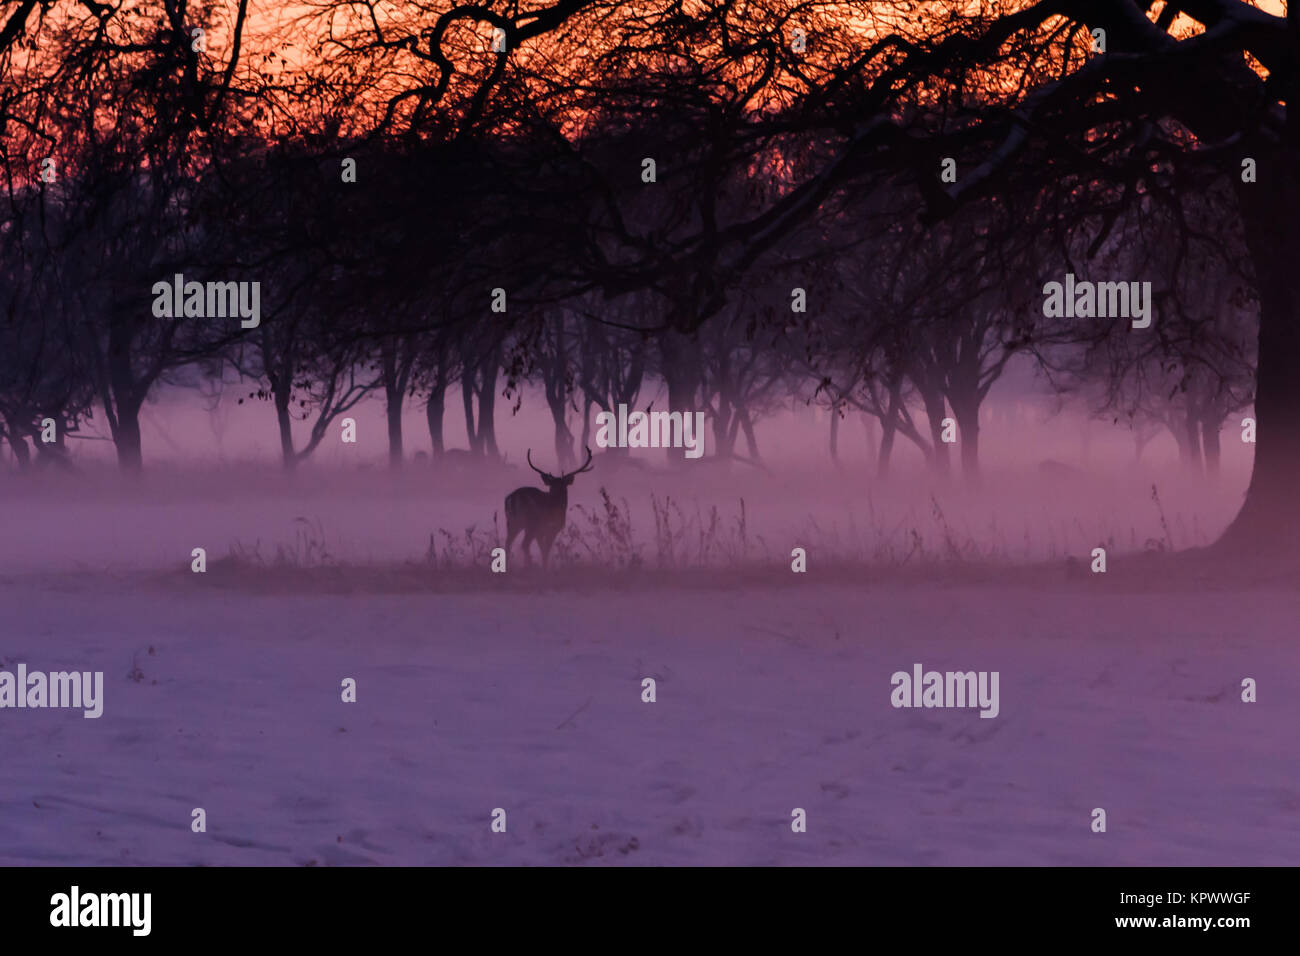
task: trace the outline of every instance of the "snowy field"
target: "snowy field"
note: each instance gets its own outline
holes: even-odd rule
[[[552,569],[491,574],[484,566],[502,493],[530,479],[525,469],[485,474],[308,471],[289,483],[270,472],[152,470],[140,484],[44,473],[0,482],[0,671],[103,671],[103,716],[86,720],[78,710],[0,709],[0,864],[363,864],[1000,864],[1293,865],[1300,857],[1300,583],[1281,572],[1265,579],[1210,565],[1173,573],[1168,552],[1212,541],[1240,499],[1240,472],[1216,488],[1127,473],[1054,483],[992,475],[981,492],[898,481],[693,472],[686,479],[605,464],[573,493],[565,557]],[[891,707],[892,674],[925,670],[999,673],[999,711]],[[1088,550],[1103,540],[1112,551],[1107,575],[1087,574]],[[790,546],[808,549],[808,573],[790,573]],[[667,527],[652,512],[667,497],[682,505]],[[208,549],[208,573],[190,573],[193,547]],[[1258,703],[1241,702],[1241,681],[1258,681]],[[1106,809],[1107,833],[1091,832],[1093,808]],[[207,832],[191,832],[193,809],[205,810]],[[356,703],[341,700],[344,678],[356,680]],[[806,811],[807,832],[792,832],[794,809]],[[644,678],[656,681],[656,701],[642,702]],[[491,832],[496,808],[506,811],[506,832]]]
[[[1107,593],[1089,581],[1035,587],[946,585],[828,587],[808,582],[745,588],[596,589],[516,583],[497,592],[374,594],[253,593],[192,575],[9,575],[0,586],[5,617],[0,666],[104,671],[104,714],[99,720],[60,710],[1,711],[0,864],[366,864],[1293,864],[1300,856],[1300,656],[1295,649],[1300,597],[1295,591]],[[999,671],[1000,715],[982,720],[975,710],[893,709],[889,675],[917,663],[936,669]],[[1239,702],[1243,676],[1259,680],[1259,703]],[[1089,832],[1092,808],[1107,809],[1108,833]],[[357,703],[340,702],[342,678],[357,679]],[[208,832],[190,832],[192,808],[205,808]],[[641,702],[641,679],[657,680],[657,702]],[[489,832],[494,808],[507,810],[507,832]],[[807,833],[791,832],[791,810],[807,811]]]

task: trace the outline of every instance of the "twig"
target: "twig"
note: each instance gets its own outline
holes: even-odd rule
[[[569,724],[581,713],[589,706],[593,698],[588,698],[586,702],[581,705],[573,714],[559,725],[557,726],[557,730],[562,729]]]

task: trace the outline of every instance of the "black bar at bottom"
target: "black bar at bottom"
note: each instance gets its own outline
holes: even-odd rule
[[[291,942],[298,946],[399,941],[413,933],[432,945],[499,944],[509,939],[594,949],[640,939],[665,945],[702,944],[704,933],[731,947],[749,942],[768,948],[786,941],[803,945],[846,933],[862,942],[901,935],[918,943],[1089,938],[1184,941],[1194,936],[1232,946],[1260,930],[1276,934],[1287,929],[1296,874],[1290,869],[1180,868],[1120,869],[1009,868],[623,869],[615,873],[588,868],[539,871],[535,869],[32,868],[0,870],[6,940],[76,938],[80,942]]]

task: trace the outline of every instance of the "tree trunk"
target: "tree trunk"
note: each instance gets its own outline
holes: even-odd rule
[[[960,443],[960,454],[963,476],[970,484],[978,484],[980,480],[979,457],[980,426],[979,419],[980,404],[977,397],[962,398],[952,404],[953,415],[957,424]]]
[[[115,324],[110,331],[107,365],[107,376],[110,395],[104,399],[120,470],[126,474],[139,475],[142,471],[142,447],[139,419],[139,412],[147,393],[147,383],[136,382],[131,363],[131,335],[125,324]],[[111,402],[111,411],[106,407]]]
[[[444,438],[443,434],[445,405],[445,389],[434,386],[426,403],[426,418],[431,441],[432,455],[433,460],[439,460],[444,454]]]
[[[384,388],[390,470],[400,470],[404,460],[402,421],[402,410],[410,364],[400,359],[401,343],[389,336],[381,344],[382,379]]]
[[[934,447],[931,465],[935,473],[941,476],[950,475],[950,458],[948,444],[942,440],[943,420],[946,416],[946,404],[942,392],[934,391],[926,391],[921,394],[929,424],[929,429]]]
[[[881,479],[885,478],[889,475],[896,431],[896,427],[891,417],[882,422],[882,434],[879,448],[877,474]]]
[[[745,437],[750,460],[756,464],[762,463],[752,419],[747,410],[742,407],[738,413],[739,425]]]
[[[1189,412],[1186,417],[1183,426],[1186,454],[1184,463],[1193,474],[1199,475],[1203,473],[1202,463],[1201,434],[1199,421],[1193,413]]]
[[[1254,558],[1282,556],[1297,557],[1300,537],[1294,491],[1300,458],[1300,342],[1300,272],[1295,266],[1300,248],[1300,172],[1297,168],[1297,117],[1288,116],[1287,145],[1278,155],[1258,154],[1258,182],[1235,184],[1259,294],[1259,329],[1255,400],[1257,431],[1252,474],[1242,508],[1220,540],[1220,548]]]
[[[492,459],[499,459],[499,451],[495,436],[495,405],[496,393],[495,384],[497,379],[499,366],[499,352],[495,352],[481,367],[481,379],[478,391],[478,439],[481,452]]]
[[[387,430],[390,470],[401,470],[404,459],[402,424],[402,396],[399,392],[395,399],[391,394],[387,396],[386,408]]]
[[[545,384],[545,395],[553,424],[556,461],[561,471],[571,470],[576,464],[573,445],[574,435],[567,422],[568,406],[568,396],[562,385],[562,380],[549,377]]]
[[[668,389],[669,412],[681,412],[683,418],[695,412],[696,394],[699,383],[698,364],[694,343],[677,331],[668,331],[662,334],[659,343],[663,359],[662,366]],[[670,462],[680,464],[685,462],[685,448],[669,448],[668,453]]]
[[[139,406],[133,403],[118,404],[117,412],[118,420],[116,433],[114,439],[119,467],[124,473],[135,476],[142,472],[142,445],[139,420]]]
[[[1218,477],[1220,472],[1221,455],[1220,432],[1222,420],[1216,420],[1211,416],[1202,419],[1200,423],[1201,427],[1206,474],[1213,479]]]
[[[8,427],[7,432],[7,440],[13,452],[20,471],[27,471],[30,465],[31,454],[24,436],[18,433],[13,427]]]
[[[556,459],[561,471],[570,470],[575,466],[573,443],[574,437],[568,426],[563,406],[556,415],[556,410],[552,407]]]
[[[466,427],[469,452],[476,455],[481,454],[481,442],[475,427],[474,409],[475,373],[472,366],[467,365],[462,373],[462,397]]]
[[[902,401],[902,383],[900,378],[889,385],[889,398],[885,417],[881,420],[882,434],[878,459],[878,474],[881,479],[888,476],[892,461],[892,454],[899,422],[900,408]]]
[[[282,470],[286,473],[293,473],[296,469],[298,458],[294,446],[292,434],[292,420],[289,407],[290,394],[287,389],[283,390],[273,387],[273,397],[276,411],[282,457]]]
[[[581,440],[582,444],[585,448],[590,446],[590,442],[592,423],[592,417],[591,413],[594,403],[590,397],[584,393],[583,408],[583,419],[581,435]]]
[[[715,454],[720,458],[731,458],[734,452],[734,439],[736,432],[736,426],[732,406],[724,393],[719,393],[717,408],[713,414],[712,428],[714,432],[715,448]]]
[[[569,400],[570,374],[570,355],[566,330],[565,314],[561,313],[548,325],[550,353],[542,364],[544,395],[553,421],[556,461],[561,471],[572,470],[576,465],[573,445],[574,437],[567,421]]]
[[[1134,467],[1140,466],[1145,448],[1155,435],[1148,433],[1144,434],[1140,429],[1135,429],[1134,434],[1135,450]]]
[[[66,440],[68,425],[66,418],[60,413],[52,413],[50,417],[54,417],[56,421],[55,439],[51,444],[33,438],[33,445],[37,453],[37,464],[41,467],[55,466],[66,472],[75,472],[76,469],[69,455]]]
[[[839,468],[838,437],[840,417],[837,407],[831,407],[830,414],[829,451],[832,462]]]

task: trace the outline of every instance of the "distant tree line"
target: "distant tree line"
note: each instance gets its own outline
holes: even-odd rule
[[[940,474],[954,468],[942,423],[955,422],[962,474],[978,478],[981,404],[1015,355],[1032,357],[1061,394],[1146,436],[1167,427],[1189,466],[1217,468],[1220,432],[1231,415],[1254,403],[1259,279],[1232,185],[1172,134],[1117,125],[1087,147],[1108,174],[1070,158],[1074,132],[1007,140],[1009,102],[989,77],[999,66],[1028,72],[1040,51],[1016,32],[1043,26],[1027,6],[973,19],[944,4],[861,5],[872,35],[845,30],[846,4],[704,3],[691,15],[668,3],[629,17],[615,4],[564,1],[532,8],[444,5],[371,21],[326,3],[284,28],[300,38],[301,62],[289,63],[256,9],[165,1],[124,7],[0,2],[0,122],[6,192],[0,210],[0,437],[23,467],[43,459],[67,465],[67,441],[102,420],[126,472],[143,468],[140,409],[162,387],[186,387],[263,403],[278,424],[282,467],[295,469],[360,400],[383,400],[392,467],[409,457],[402,410],[423,407],[433,458],[444,455],[447,415],[463,416],[471,456],[498,457],[496,424],[532,385],[550,410],[559,467],[576,464],[598,411],[646,407],[661,386],[671,411],[706,411],[715,454],[762,463],[758,424],[794,401],[832,410],[829,452],[836,455],[839,418],[850,413],[875,421],[877,469],[885,473],[901,436]],[[1046,317],[1042,284],[1065,274],[1151,280],[1157,320],[1141,335],[1118,316]],[[248,329],[235,316],[155,315],[153,286],[178,274],[197,282],[259,283],[260,321]],[[1088,34],[1040,38],[1066,68],[1093,42]],[[902,8],[926,8],[927,23],[911,23]],[[1012,149],[1022,177],[1002,176]]]

